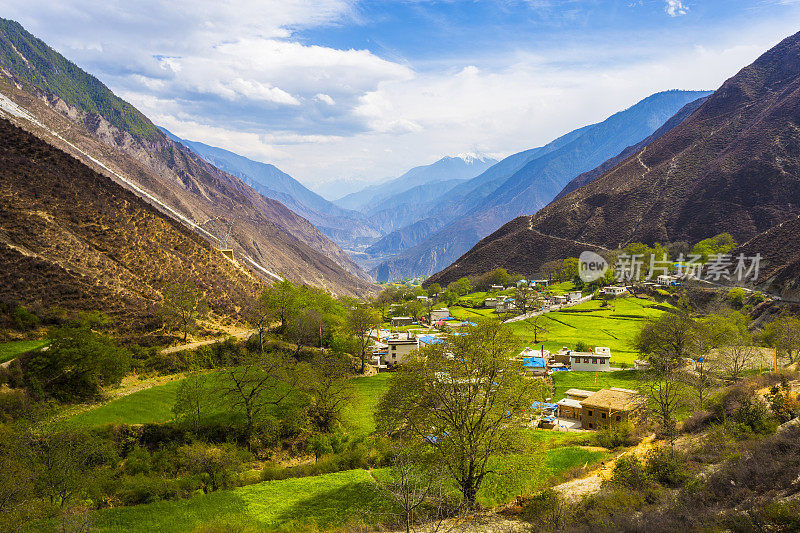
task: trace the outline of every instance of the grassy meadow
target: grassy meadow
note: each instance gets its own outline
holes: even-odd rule
[[[606,346],[611,348],[611,366],[623,364],[632,365],[639,355],[630,344],[645,319],[657,317],[665,311],[662,305],[649,300],[629,297],[613,300],[609,307],[601,307],[602,300],[592,300],[575,306],[545,314],[541,323],[548,331],[538,334],[536,347],[544,343],[544,348],[553,352],[564,346],[573,348],[579,340],[593,346]],[[534,346],[534,329],[527,321],[511,322],[509,326],[520,340],[520,347]]]
[[[48,340],[25,340],[21,341],[15,341],[0,343],[0,364],[10,360],[11,360],[24,353],[38,349],[48,344]]]

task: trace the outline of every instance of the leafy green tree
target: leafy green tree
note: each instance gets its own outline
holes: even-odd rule
[[[514,430],[525,425],[532,401],[546,396],[545,385],[541,380],[530,380],[524,376],[519,362],[513,359],[515,344],[514,336],[502,325],[495,321],[468,328],[465,335],[444,337],[444,342],[422,348],[418,357],[410,357],[392,377],[388,392],[380,399],[376,414],[379,427],[383,432],[411,441],[427,441],[446,470],[458,485],[466,501],[473,507],[476,503],[477,492],[488,471],[489,458],[510,446]]]
[[[452,282],[447,286],[447,290],[454,292],[457,296],[463,296],[474,291],[470,279],[466,277],[462,277],[456,281]]]
[[[299,388],[300,374],[295,360],[282,352],[247,354],[242,360],[228,361],[228,365],[219,373],[219,378],[215,380],[216,390],[233,410],[237,411],[245,417],[245,428],[248,445],[252,450],[257,425],[268,407],[281,405]]]
[[[664,374],[676,369],[683,365],[684,358],[689,357],[694,353],[695,329],[695,322],[688,312],[678,310],[674,312],[667,312],[657,318],[647,319],[633,341],[634,347],[642,354],[647,356],[654,371]]]
[[[183,334],[183,341],[186,342],[190,332],[196,331],[197,320],[206,316],[209,309],[203,291],[188,282],[170,283],[162,292],[163,298],[161,311],[167,325],[178,328]]]
[[[330,432],[340,423],[343,410],[353,398],[353,386],[350,379],[351,373],[350,361],[342,354],[330,353],[316,354],[309,365],[306,378],[303,383],[303,388],[310,398],[308,410],[309,417],[314,425],[323,432]]]
[[[249,323],[256,328],[258,333],[260,350],[264,351],[264,337],[265,333],[270,327],[276,317],[277,309],[271,304],[269,291],[264,291],[253,301],[248,304],[245,309],[245,316]]]
[[[376,310],[366,305],[358,304],[351,308],[347,318],[347,326],[350,333],[358,342],[358,346],[361,365],[361,373],[365,373],[367,349],[372,343],[370,335],[373,330],[377,329],[380,325],[380,317]]]
[[[241,469],[242,459],[239,453],[233,445],[213,445],[197,441],[183,446],[177,449],[178,460],[182,469],[188,473],[201,476],[203,492],[208,492],[233,487],[235,473]]]
[[[737,287],[729,290],[726,299],[731,306],[735,309],[741,309],[744,305],[746,297],[746,292],[741,288]]]
[[[264,301],[263,304],[266,308],[271,309],[273,315],[280,323],[279,327],[281,332],[285,330],[290,317],[297,306],[296,300],[298,289],[291,281],[285,279],[276,282],[270,287],[262,293],[261,297]]]
[[[767,324],[761,334],[761,339],[766,345],[774,348],[787,357],[790,364],[796,362],[800,353],[800,318],[787,314],[783,314],[778,318]]]
[[[48,335],[50,342],[48,350],[31,352],[23,362],[25,378],[30,389],[42,395],[49,396],[61,401],[81,401],[98,397],[102,387],[118,383],[130,368],[131,354],[127,349],[117,346],[109,336],[95,332],[87,327],[70,324],[50,329]]]
[[[707,262],[713,255],[728,253],[736,247],[736,243],[732,235],[728,233],[723,233],[699,242],[692,248],[692,254],[701,255],[700,262]]]
[[[434,283],[429,286],[427,290],[427,294],[430,298],[434,298],[438,297],[441,293],[442,289],[441,285],[437,283]]]
[[[172,410],[174,415],[177,420],[187,422],[196,432],[199,428],[205,412],[212,402],[211,393],[212,391],[208,376],[204,374],[192,374],[183,380],[180,384],[177,390],[175,403]]]

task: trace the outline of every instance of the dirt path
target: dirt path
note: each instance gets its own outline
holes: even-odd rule
[[[163,349],[161,353],[166,354],[173,353],[185,350],[194,349],[199,347],[224,341],[227,337],[201,341],[197,341],[176,346],[174,346]],[[242,330],[229,334],[238,339],[245,339],[256,332],[258,330]]]
[[[605,463],[597,469],[591,472],[586,476],[582,478],[569,481],[553,487],[553,489],[561,494],[567,502],[576,502],[586,495],[592,494],[599,491],[604,481],[609,479],[615,462],[621,457],[632,454],[641,459],[645,456],[647,452],[655,446],[655,438],[653,434],[644,439],[635,447],[622,453],[614,459]]]

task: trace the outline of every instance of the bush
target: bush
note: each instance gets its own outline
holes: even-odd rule
[[[644,466],[638,458],[633,455],[626,455],[617,459],[613,468],[610,480],[613,485],[625,488],[638,489],[647,487],[650,483]]]
[[[183,446],[177,450],[179,462],[182,469],[188,473],[199,476],[202,490],[206,492],[229,488],[234,484],[235,474],[242,470],[242,463],[249,458],[246,453],[232,445],[213,446],[199,442],[195,442],[191,444]]]
[[[21,331],[27,331],[37,327],[40,323],[40,319],[34,314],[28,311],[25,307],[20,305],[16,307],[12,313],[11,317],[14,324],[15,328]]]
[[[634,432],[634,426],[629,422],[609,426],[602,429],[595,434],[595,442],[600,446],[611,449],[633,445],[635,443]]]
[[[683,454],[669,446],[661,446],[651,449],[648,453],[645,460],[645,474],[652,480],[666,486],[673,487],[679,486],[685,483],[689,476],[687,469],[688,464]]]

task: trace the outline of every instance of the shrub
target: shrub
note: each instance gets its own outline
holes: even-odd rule
[[[232,445],[213,446],[198,442],[178,448],[179,463],[186,472],[199,476],[202,483],[201,487],[204,492],[213,491],[231,487],[235,478],[235,474],[241,470],[243,461],[247,458],[243,452]]]
[[[626,422],[606,427],[597,432],[595,436],[596,443],[600,446],[611,449],[632,445],[635,441],[634,434],[634,427],[630,422]]]
[[[40,319],[34,314],[28,311],[25,307],[20,305],[16,307],[12,313],[12,320],[16,329],[23,331],[27,331],[40,325]]]
[[[683,454],[669,446],[660,446],[651,449],[647,454],[645,461],[645,474],[651,479],[663,485],[674,487],[681,485],[688,479],[689,475],[687,471],[687,462]]]
[[[618,458],[615,463],[612,472],[610,480],[613,485],[620,487],[635,489],[643,488],[649,486],[649,481],[644,466],[638,458],[630,454]]]

